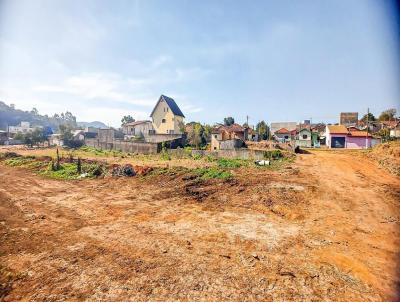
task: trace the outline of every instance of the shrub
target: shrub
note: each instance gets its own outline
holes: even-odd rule
[[[192,159],[197,160],[199,160],[203,157],[199,154],[191,154]]]
[[[264,152],[264,158],[271,160],[274,160],[279,159],[284,157],[282,152],[280,151],[282,150],[268,150]]]
[[[219,167],[224,168],[238,168],[242,166],[243,161],[239,159],[231,159],[221,158],[220,160],[219,158],[217,162]]]

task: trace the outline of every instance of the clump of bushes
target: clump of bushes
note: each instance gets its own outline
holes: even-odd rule
[[[271,160],[275,160],[283,158],[284,156],[281,150],[266,150],[268,151],[264,151],[264,158]]]
[[[238,168],[242,166],[244,162],[243,161],[243,160],[238,159],[234,159],[220,158],[222,159],[218,159],[217,163],[220,168]]]

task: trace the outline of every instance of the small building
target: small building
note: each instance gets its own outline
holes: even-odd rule
[[[343,125],[330,125],[326,126],[326,134],[325,132],[326,140],[326,145],[330,148],[346,148],[346,139],[349,132],[347,128]]]
[[[244,141],[247,136],[247,129],[237,124],[234,124],[229,126],[221,125],[218,126],[213,129],[211,135],[211,150],[231,150],[236,148],[240,148],[244,146]]]
[[[85,127],[85,133],[94,133],[98,134],[99,130],[99,128],[90,126],[86,126],[88,127]]]
[[[274,132],[274,136],[277,141],[282,142],[287,142],[291,141],[292,137],[292,129],[291,131],[285,128],[282,128]],[[296,131],[295,128],[294,131]]]
[[[400,122],[397,122],[397,123],[392,126],[391,125],[390,132],[390,137],[393,138],[400,138]]]
[[[369,148],[373,146],[374,144],[379,143],[379,140],[375,140],[369,132],[361,130],[357,130],[354,128],[350,128],[350,130],[343,125],[328,125],[326,128],[326,140],[328,148],[341,148],[356,149]]]
[[[358,112],[344,112],[340,113],[340,125],[348,126],[351,125],[356,125],[358,122]]]
[[[297,126],[297,123],[295,122],[272,122],[270,126],[270,132],[273,134],[277,131],[283,128],[288,130],[289,131],[295,130]]]
[[[145,121],[138,121],[127,123],[123,125],[122,126],[122,130],[125,136],[130,137],[144,137],[155,133],[155,131],[152,122],[148,120],[143,120]]]
[[[72,138],[73,140],[82,141],[85,139],[85,135],[83,134],[85,134],[84,130],[75,130],[74,132],[73,130],[72,136],[73,134]]]
[[[10,134],[25,133],[33,132],[36,128],[43,128],[41,127],[31,127],[30,123],[28,122],[21,122],[20,125],[14,126],[8,126],[8,131]]]
[[[371,134],[366,131],[349,131],[346,141],[346,148],[351,149],[355,149],[370,148],[372,145],[372,141],[373,139]]]
[[[150,116],[152,119],[153,127],[156,134],[182,134],[181,124],[183,124],[185,116],[184,115],[176,103],[174,99],[171,98],[164,95],[161,95],[152,112]]]
[[[304,128],[300,130],[296,138],[296,146],[302,147],[306,147],[308,148],[312,147],[312,133],[310,129],[308,128]]]
[[[48,137],[49,146],[63,146],[64,144],[64,142],[61,137],[61,134],[53,134]]]

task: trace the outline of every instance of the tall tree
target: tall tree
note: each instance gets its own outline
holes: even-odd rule
[[[264,140],[267,139],[268,139],[270,130],[268,126],[265,121],[264,122],[263,120],[258,123],[257,123],[256,127],[256,131],[260,138]]]
[[[389,109],[382,112],[379,117],[379,121],[386,121],[393,120],[395,118],[396,114],[396,109],[392,108],[393,109]]]
[[[235,123],[235,121],[233,117],[228,117],[224,118],[224,124],[225,126],[229,126]]]
[[[125,115],[127,116],[123,116],[123,118],[121,120],[121,124],[123,125],[127,123],[134,122],[135,122],[135,119],[130,115]]]
[[[370,123],[372,121],[376,121],[376,120],[375,116],[371,113],[367,113],[369,114],[365,114],[361,119],[361,121],[365,123],[366,121],[367,123],[367,119]]]

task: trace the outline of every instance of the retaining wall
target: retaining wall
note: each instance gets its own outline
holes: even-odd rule
[[[209,156],[211,156],[217,158],[232,158],[245,159],[260,160],[264,159],[264,151],[257,150],[243,149],[237,149],[233,150],[217,150],[213,151],[203,150],[192,150],[192,155]]]
[[[153,154],[159,152],[160,148],[160,144],[154,143],[141,143],[119,140],[113,140],[109,142],[102,142],[97,139],[85,139],[85,144],[88,146],[104,150],[116,150],[124,152],[132,153],[145,154]]]

